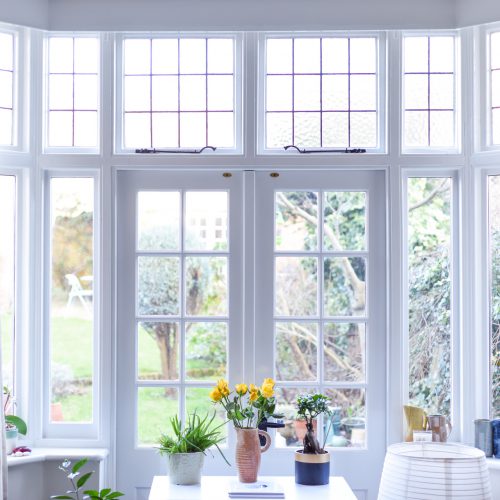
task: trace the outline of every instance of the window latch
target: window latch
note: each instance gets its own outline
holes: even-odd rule
[[[366,149],[358,148],[333,149],[308,149],[304,148],[302,149],[294,145],[288,145],[284,146],[284,150],[294,149],[298,152],[302,154],[319,153],[366,153]]]
[[[182,154],[199,154],[206,150],[216,151],[217,148],[212,146],[206,146],[200,149],[155,149],[157,148],[150,149],[146,148],[140,149],[136,149],[134,153],[143,154],[169,153]]]

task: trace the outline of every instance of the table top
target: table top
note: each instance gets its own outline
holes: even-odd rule
[[[236,476],[203,476],[201,485],[183,486],[170,484],[168,476],[155,476],[148,500],[224,500],[229,499],[228,492],[230,482],[236,480]],[[331,477],[329,485],[319,486],[296,485],[294,476],[259,476],[260,481],[272,481],[281,485],[285,493],[285,500],[356,500],[355,496],[345,479],[339,476]]]

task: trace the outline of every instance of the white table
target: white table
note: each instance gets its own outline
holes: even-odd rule
[[[186,486],[170,485],[168,476],[155,476],[148,500],[224,500],[229,499],[227,492],[230,482],[235,480],[236,476],[203,476],[201,485]],[[281,484],[285,493],[285,500],[356,500],[355,495],[343,477],[338,476],[330,477],[330,485],[320,486],[311,486],[297,485],[293,476],[259,476],[259,480],[271,480]]]

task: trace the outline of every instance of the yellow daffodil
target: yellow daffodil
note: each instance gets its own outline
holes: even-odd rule
[[[245,395],[247,393],[248,389],[247,385],[243,383],[239,384],[238,383],[235,387],[236,392],[241,396]]]
[[[220,379],[218,382],[217,387],[222,396],[227,396],[230,394],[230,390],[228,384],[228,382],[224,379]]]
[[[261,388],[261,392],[262,394],[265,398],[269,398],[273,396],[274,394],[273,385],[269,383],[264,383]]]
[[[267,384],[272,386],[274,389],[275,383],[275,381],[271,378],[268,378],[264,379],[263,385],[267,385]]]
[[[217,386],[210,392],[210,398],[215,402],[217,402],[221,400],[222,398],[222,394]]]
[[[259,388],[255,385],[251,383],[249,387],[249,391],[251,392],[255,392],[259,390]]]
[[[258,397],[258,391],[250,391],[249,400],[250,402],[254,402]]]

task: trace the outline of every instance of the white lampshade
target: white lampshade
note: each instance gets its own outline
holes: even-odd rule
[[[464,445],[449,443],[421,442],[409,442],[389,445],[386,456],[379,491],[378,500],[400,500],[404,499],[419,500],[483,499],[492,500],[489,474],[484,453],[480,450]]]

